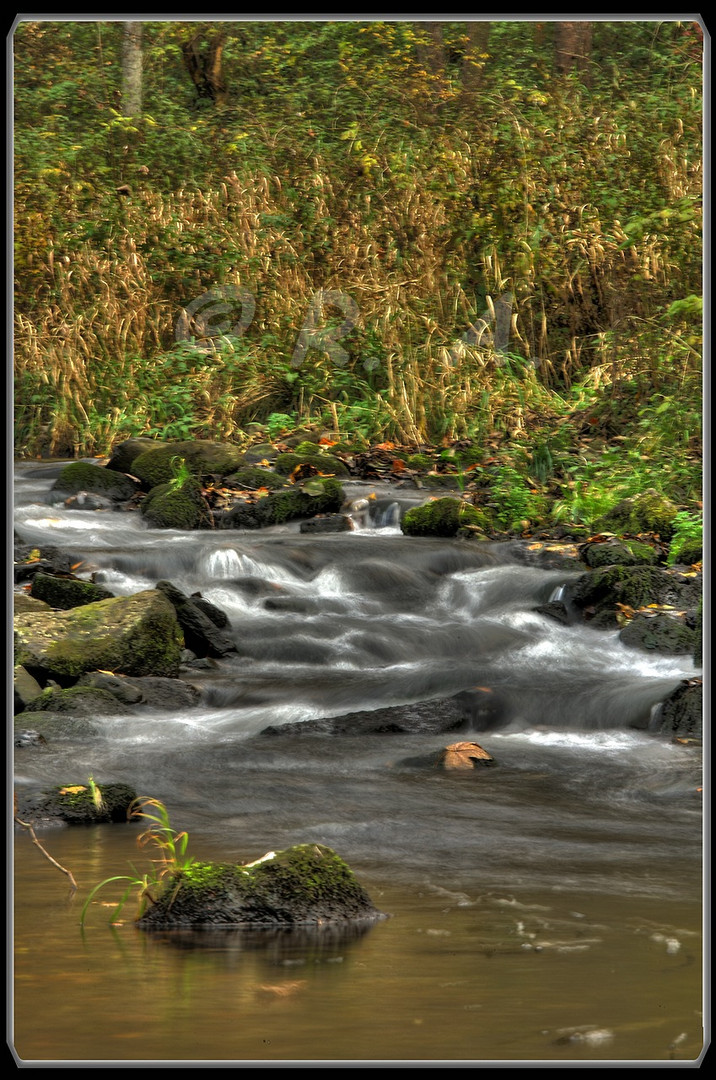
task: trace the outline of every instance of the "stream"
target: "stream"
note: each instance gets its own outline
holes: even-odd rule
[[[531,565],[514,545],[405,538],[389,492],[382,515],[356,511],[354,531],[332,535],[300,534],[298,523],[257,531],[176,532],[149,529],[139,514],[68,509],[48,494],[61,462],[16,465],[13,525],[23,543],[62,549],[115,595],[130,595],[169,579],[187,595],[197,592],[227,613],[237,652],[181,676],[202,691],[198,705],[177,714],[142,708],[96,721],[93,738],[65,738],[15,751],[15,789],[63,783],[122,782],[166,804],[174,827],[187,830],[195,857],[246,862],[295,843],[326,843],[349,863],[379,909],[391,916],[366,930],[158,937],[135,929],[129,904],[120,925],[108,926],[109,907],[94,907],[83,931],[78,917],[89,888],[142,862],[134,824],[47,830],[41,842],[80,882],[76,897],[22,830],[14,836],[14,1013],[10,1041],[22,1063],[180,1063],[229,1068],[233,1063],[347,1065],[424,1063],[556,1066],[621,1061],[684,1064],[696,1060],[703,1049],[702,751],[649,734],[649,718],[681,680],[700,674],[688,656],[659,656],[624,647],[614,633],[561,623],[538,612],[579,572]],[[442,709],[458,694],[468,716],[462,732],[433,735],[392,730],[331,734],[313,721],[399,706]],[[451,773],[429,764],[448,743],[475,740],[496,760],[494,766]],[[357,509],[375,487],[346,484]]]

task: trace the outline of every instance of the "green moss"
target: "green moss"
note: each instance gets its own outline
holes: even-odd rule
[[[209,523],[209,515],[201,496],[201,486],[197,479],[191,478],[177,488],[170,482],[161,484],[151,490],[142,503],[140,509],[149,524],[157,528],[165,528],[189,531]]]
[[[149,490],[172,480],[176,474],[176,460],[183,459],[188,470],[195,476],[212,475],[225,476],[234,471],[243,463],[243,454],[238,447],[231,444],[215,443],[199,440],[188,440],[164,444],[140,454],[133,462],[132,472],[142,483],[145,489]]]
[[[271,470],[257,466],[251,466],[247,465],[240,468],[225,479],[229,482],[246,489],[255,489],[266,488],[270,490],[285,489],[290,481]]]
[[[126,710],[112,693],[102,689],[87,687],[73,687],[67,688],[49,687],[25,705],[25,712],[37,712],[74,713],[87,716],[120,714]]]
[[[407,457],[406,462],[407,466],[412,469],[418,471],[428,471],[433,465],[433,460],[431,456],[423,453],[417,453]]]
[[[642,494],[623,500],[593,523],[594,530],[633,535],[641,533],[655,533],[663,540],[668,542],[673,534],[677,508],[669,499],[651,489]]]
[[[62,612],[50,611],[15,616],[15,661],[33,670],[43,670],[56,679],[77,678],[86,671],[109,670],[129,675],[177,675],[184,641],[174,608],[166,598],[154,590],[148,590],[130,597],[118,597]]]
[[[316,492],[312,493],[302,486],[296,485],[285,491],[276,492],[259,500],[253,509],[258,524],[262,526],[282,524],[288,521],[319,514],[334,513],[339,511],[344,501],[344,493],[341,484],[333,477],[323,477],[311,482],[311,492],[315,484]]]
[[[311,450],[299,453],[299,447],[295,452],[279,454],[275,463],[275,470],[279,475],[288,476],[300,465],[307,464],[317,469],[320,473],[344,477],[349,475],[349,470],[341,460],[312,446]],[[306,447],[305,443],[300,445]]]
[[[483,511],[459,499],[446,497],[429,501],[421,506],[411,508],[406,514],[401,524],[402,533],[411,536],[424,536],[455,537],[461,528],[472,526],[485,530],[489,523]]]
[[[31,594],[35,598],[49,604],[52,608],[65,610],[111,598],[115,595],[105,588],[91,582],[39,573],[33,577]]]
[[[87,462],[72,462],[62,468],[52,489],[68,495],[83,491],[87,491],[118,500],[129,500],[136,492],[137,486],[128,476]]]

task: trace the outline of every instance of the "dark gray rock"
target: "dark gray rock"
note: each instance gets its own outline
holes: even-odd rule
[[[186,646],[199,658],[207,656],[217,658],[236,651],[236,644],[227,632],[215,624],[209,616],[189,597],[184,594],[169,581],[161,581],[156,584],[157,591],[163,594],[175,608],[178,620],[183,632]]]

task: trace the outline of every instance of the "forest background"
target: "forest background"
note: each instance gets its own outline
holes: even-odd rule
[[[703,374],[703,33],[696,22],[646,20],[593,22],[284,21],[204,22],[21,21],[13,34],[15,454],[19,457],[102,455],[129,435],[274,442],[309,425],[348,446],[436,451],[465,473],[480,468],[500,494],[504,523],[589,523],[623,497],[654,488],[679,504],[683,528],[701,531]]]

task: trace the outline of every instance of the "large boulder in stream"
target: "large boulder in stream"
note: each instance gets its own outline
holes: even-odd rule
[[[253,529],[283,524],[289,521],[313,517],[320,514],[337,514],[344,503],[344,493],[340,482],[332,477],[315,477],[302,484],[294,484],[289,489],[276,491],[255,501],[240,502],[225,512],[220,522],[221,528],[236,529]]]
[[[159,581],[156,586],[157,590],[163,594],[173,606],[182,629],[186,646],[198,657],[208,657],[219,658],[236,651],[236,644],[226,629],[228,622],[224,614],[201,598],[188,597],[169,581]]]
[[[488,522],[483,512],[462,499],[447,497],[430,500],[407,511],[401,522],[401,530],[405,535],[412,536],[455,537],[463,529],[473,527],[480,531],[488,529]]]
[[[47,574],[39,572],[32,579],[31,594],[33,598],[43,601],[52,608],[66,610],[111,598],[115,595],[109,590],[100,585],[71,576]]]
[[[650,566],[607,566],[586,573],[567,586],[566,592],[575,605],[595,628],[615,629],[620,625],[619,614],[622,607],[631,613],[653,605],[678,609],[695,613],[701,598],[702,586],[701,576],[678,568],[662,568]]]
[[[129,501],[139,489],[137,482],[126,475],[89,462],[80,461],[70,463],[61,470],[51,490],[51,497],[65,498],[83,491],[105,496],[115,502]]]
[[[162,593],[155,590],[147,590],[128,597],[116,597],[65,611],[42,611],[16,615],[14,621],[15,643],[15,663],[23,665],[33,675],[41,673],[45,681],[49,678],[67,686],[87,671],[103,670],[138,676],[149,675],[178,676],[184,641],[174,607]]]
[[[149,449],[136,457],[132,463],[132,474],[138,478],[144,489],[148,491],[157,486],[171,481],[176,477],[179,464],[195,477],[212,476],[224,477],[235,471],[244,461],[243,453],[236,445],[228,443],[218,443],[202,440],[183,440],[159,445]]]
[[[150,526],[157,528],[165,528],[186,531],[190,531],[204,526],[211,527],[211,517],[202,495],[201,483],[194,477],[190,477],[179,486],[171,481],[157,485],[149,492],[140,505],[140,512]]]
[[[271,852],[256,862],[248,865],[196,862],[168,878],[160,896],[149,906],[136,924],[147,930],[185,929],[205,927],[268,928],[319,925],[344,922],[373,921],[385,917],[375,906],[346,863],[330,848],[316,844],[302,844],[277,853]]]

